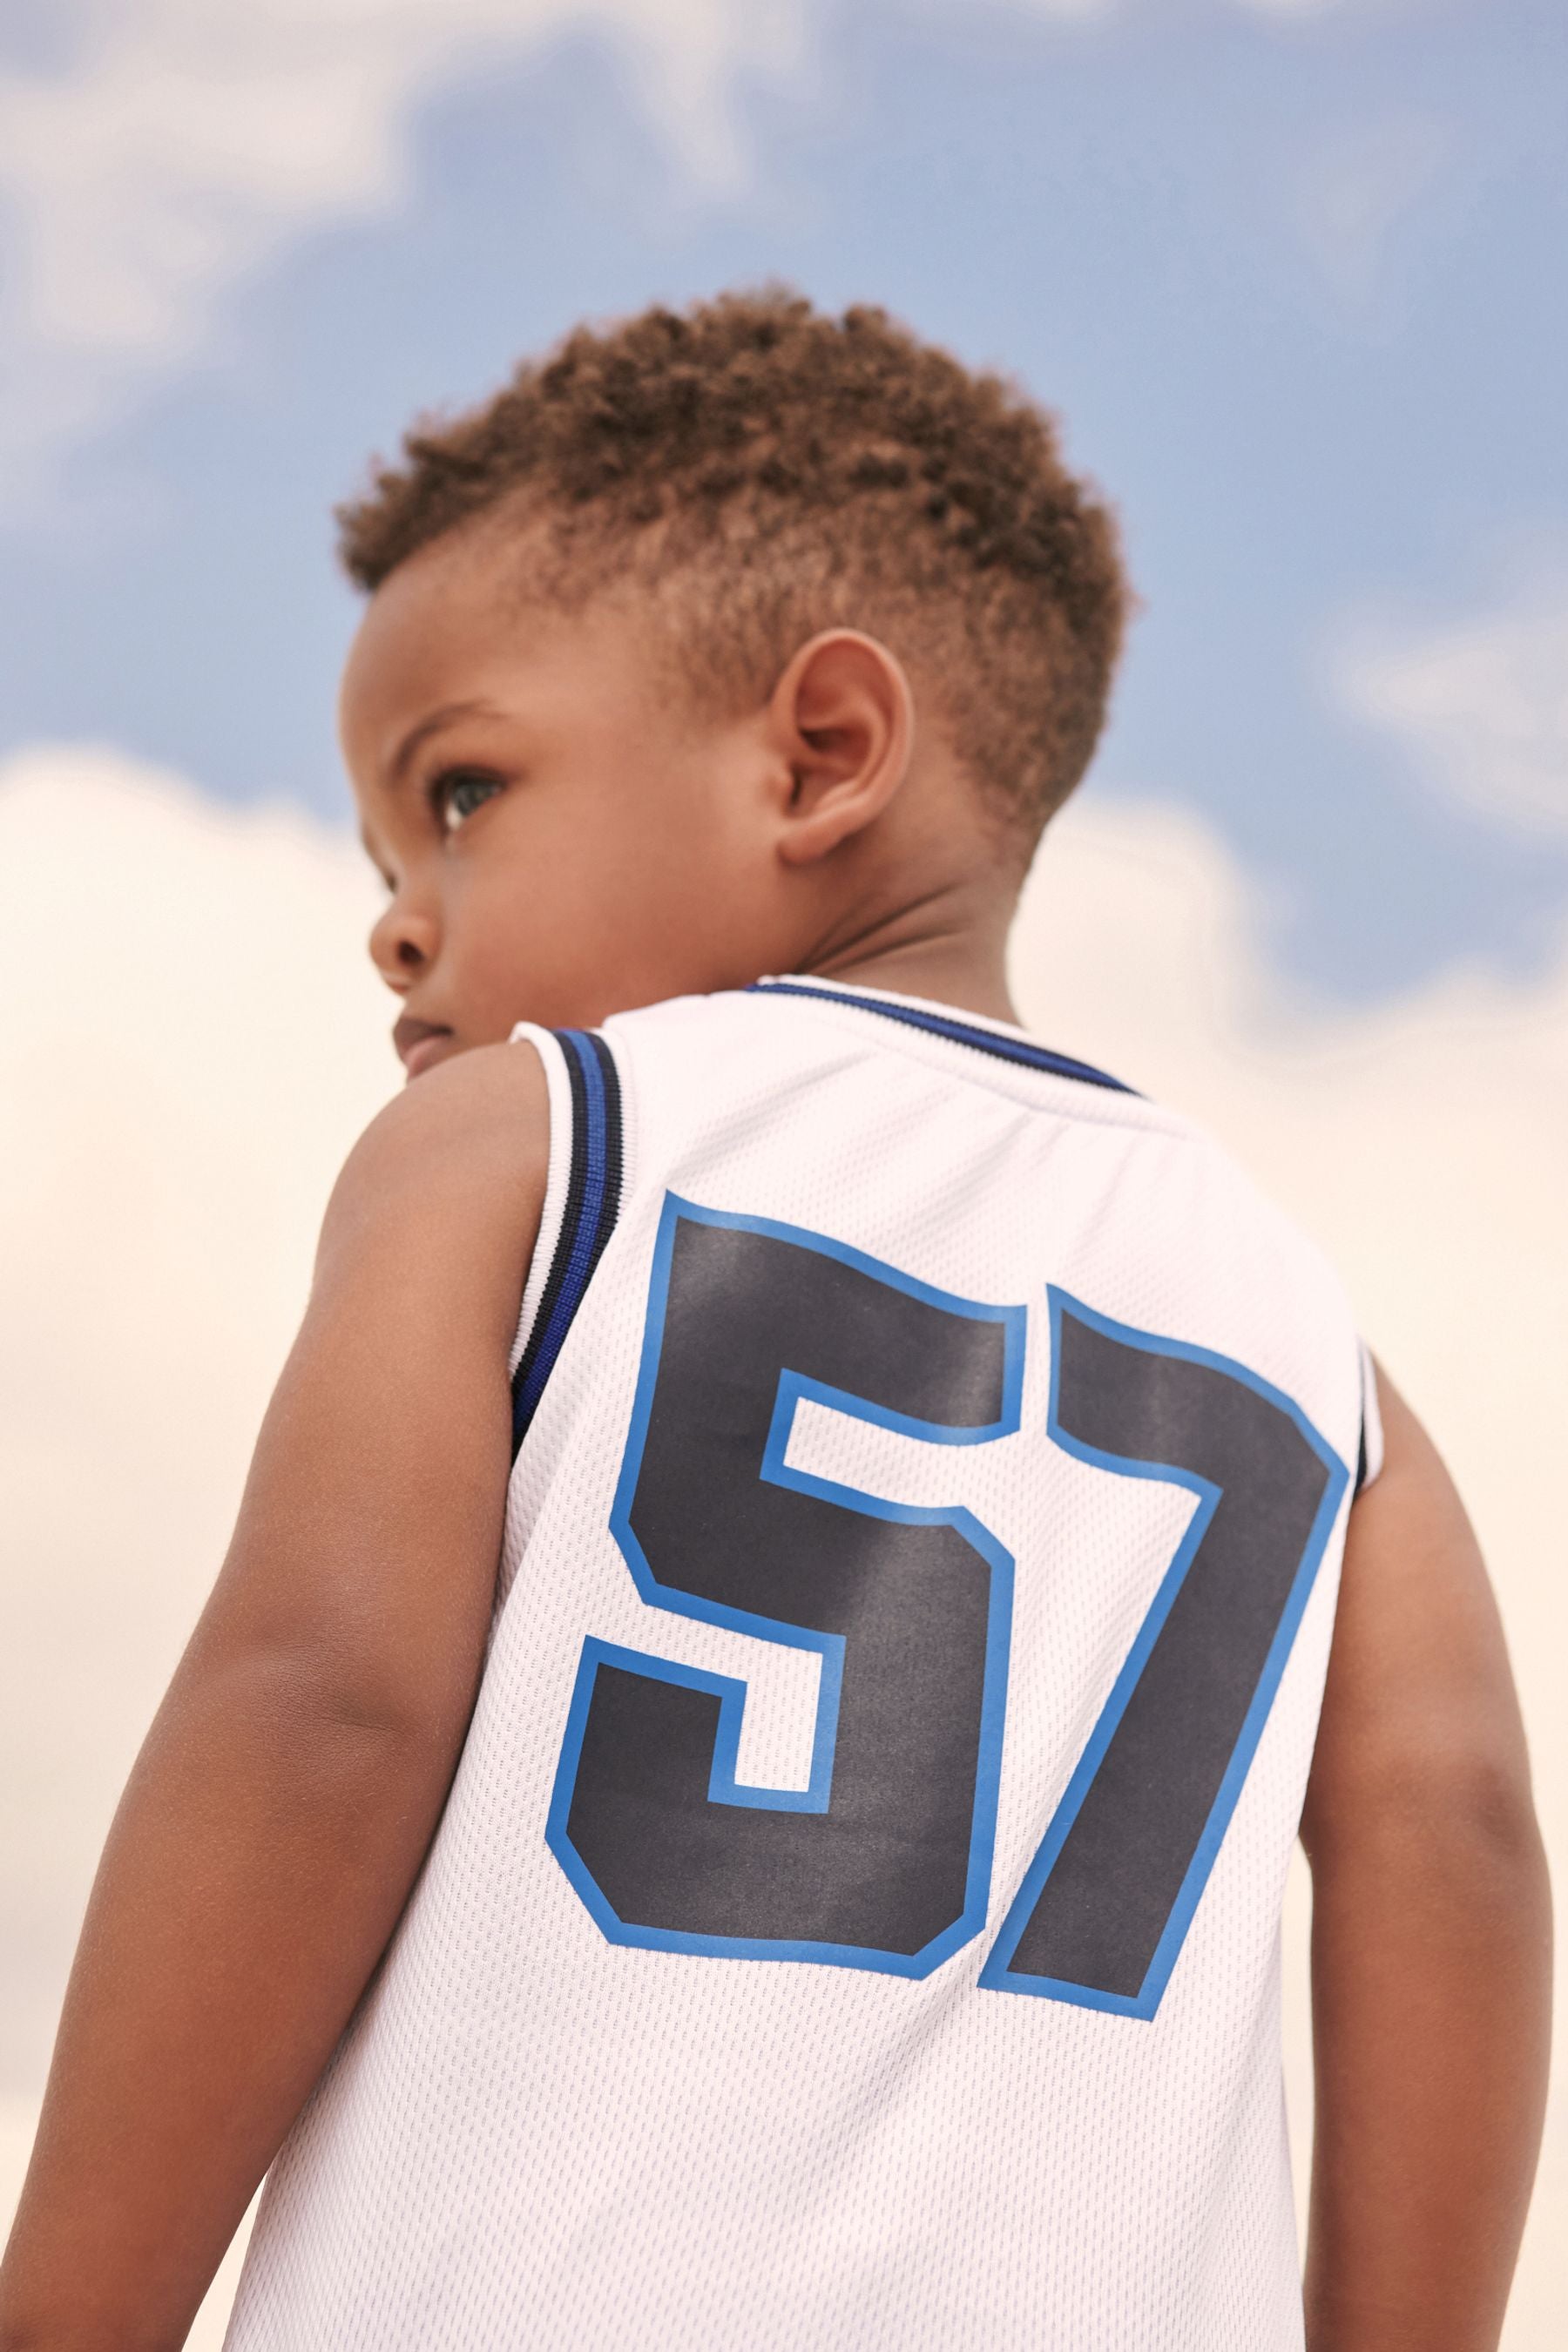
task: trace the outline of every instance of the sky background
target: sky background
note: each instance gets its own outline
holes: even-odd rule
[[[1555,0],[10,0],[0,31],[0,882],[11,1019],[0,1032],[0,2211],[24,2157],[82,1899],[122,1777],[221,1555],[259,1413],[300,1309],[324,1193],[350,1140],[397,1079],[363,942],[378,895],[348,834],[331,703],[357,602],[334,572],[330,510],[421,408],[477,400],[574,320],[783,275],[826,305],[876,299],[968,359],[1004,365],[1064,417],[1068,451],[1117,503],[1144,606],[1091,783],[1049,839],[1017,935],[1019,1000],[1043,1034],[1206,1118],[1335,1255],[1366,1330],[1451,1459],[1491,1557],[1524,1696],[1548,1839],[1568,1864],[1568,1739],[1559,1692],[1568,1620],[1555,1468],[1568,1403],[1568,12]],[[1568,2338],[1568,2095],[1559,2090],[1509,2347],[1543,2352]],[[1300,1888],[1288,1948],[1295,2129],[1308,2122]],[[216,2342],[222,2286],[194,2343]]]
[[[343,810],[331,705],[355,602],[333,570],[330,510],[421,408],[476,400],[575,320],[782,274],[826,304],[877,298],[969,359],[1003,364],[1062,413],[1072,455],[1116,500],[1144,603],[1095,789],[1168,797],[1206,814],[1258,878],[1279,961],[1312,991],[1363,1001],[1406,987],[1461,954],[1517,972],[1540,967],[1568,890],[1568,14],[1556,0],[1127,0],[820,5],[770,0],[256,0],[240,16],[200,0],[47,9],[27,0],[0,38],[0,189],[7,194],[6,388],[0,395],[0,741],[100,738],[180,769],[230,800],[290,796],[330,816]]]

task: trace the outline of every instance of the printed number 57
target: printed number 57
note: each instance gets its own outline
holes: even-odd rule
[[[820,1962],[922,1977],[980,1933],[987,1915],[1015,1563],[967,1511],[901,1506],[793,1470],[785,1461],[795,1409],[803,1397],[932,1443],[984,1444],[1018,1429],[1026,1314],[961,1299],[808,1232],[697,1208],[670,1197],[656,1251],[642,1367],[612,1525],[639,1593],[656,1607],[818,1654],[820,1680],[810,1785],[803,1791],[746,1786],[736,1774],[744,1683],[595,1640],[584,1643],[546,1833],[552,1850],[606,1937],[647,1948]],[[1277,1685],[1348,1475],[1295,1404],[1237,1363],[1116,1325],[1053,1291],[1050,1438],[1110,1472],[1189,1486],[1197,1507],[983,1969],[981,1984],[1152,2016],[1206,1879]]]

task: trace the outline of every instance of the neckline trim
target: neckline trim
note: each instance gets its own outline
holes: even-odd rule
[[[1094,1066],[1040,1045],[1017,1029],[949,1013],[933,1003],[889,992],[855,991],[839,982],[770,977],[752,982],[746,992],[802,997],[854,1007],[1005,1060],[1135,1097],[1136,1089]]]

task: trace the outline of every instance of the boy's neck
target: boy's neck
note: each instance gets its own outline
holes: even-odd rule
[[[877,928],[875,932],[849,941],[829,944],[802,961],[798,969],[849,985],[860,985],[922,998],[990,1019],[1020,1026],[1006,977],[1005,947],[1012,908],[965,909],[962,919],[944,920],[942,909],[914,909],[910,919]]]

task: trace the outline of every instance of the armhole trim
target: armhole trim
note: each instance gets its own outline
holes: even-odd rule
[[[534,1044],[544,1064],[550,1093],[552,1129],[545,1203],[522,1306],[512,1376],[512,1457],[514,1461],[579,1307],[618,1217],[623,1175],[622,1089],[611,1048],[599,1033],[521,1024],[511,1034]]]
[[[1358,1494],[1375,1480],[1383,1467],[1384,1440],[1373,1360],[1365,1341],[1359,1343],[1361,1372],[1362,1403],[1360,1445],[1353,1494]]]

